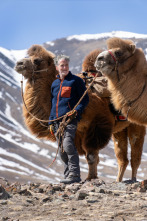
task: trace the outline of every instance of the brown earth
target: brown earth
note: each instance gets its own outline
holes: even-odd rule
[[[97,221],[135,221],[147,221],[147,179],[141,182],[131,183],[129,181],[115,183],[117,182],[106,183],[100,179],[96,179],[91,181],[67,185],[61,184],[57,184],[29,183],[31,184],[10,183],[0,177],[0,220],[5,221],[5,220],[10,221],[54,221],[63,220],[73,221],[88,220]]]

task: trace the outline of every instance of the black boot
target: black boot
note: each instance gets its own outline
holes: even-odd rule
[[[70,175],[65,179],[61,180],[60,183],[69,184],[75,183],[79,183],[81,180],[80,176],[74,175]]]

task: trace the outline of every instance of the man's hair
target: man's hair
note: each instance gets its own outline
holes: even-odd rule
[[[58,65],[60,60],[66,60],[68,63],[70,60],[69,56],[68,56],[61,54],[62,55],[57,55],[54,59],[54,64],[57,66]]]

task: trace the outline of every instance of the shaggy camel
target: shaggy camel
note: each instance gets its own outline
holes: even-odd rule
[[[46,122],[40,122],[31,115],[33,114],[38,118],[42,120],[48,120],[50,113],[50,88],[52,83],[55,78],[57,73],[54,66],[53,59],[54,55],[47,51],[42,47],[38,45],[33,45],[28,51],[29,58],[23,59],[17,63],[15,68],[17,72],[22,74],[27,80],[24,96],[24,99],[29,112],[23,106],[23,113],[25,118],[25,122],[30,131],[39,138],[45,138],[50,140],[55,141],[55,137],[53,137],[47,127],[48,123]],[[90,101],[87,107],[83,113],[82,118],[78,125],[75,141],[78,152],[81,155],[85,155],[88,163],[89,169],[88,175],[87,179],[97,178],[97,165],[99,161],[98,153],[109,141],[112,134],[112,131],[114,128],[115,121],[113,116],[109,109],[109,100],[106,98],[100,98],[95,94],[89,91],[89,95]],[[123,176],[121,171],[119,177]],[[128,125],[128,122],[124,122],[125,125]],[[134,168],[138,168],[138,166],[135,165]],[[133,177],[136,177],[136,174],[134,173]]]
[[[108,80],[108,87],[111,93],[112,101],[116,109],[122,112],[123,115],[128,117],[128,120],[137,124],[143,125],[147,126],[147,98],[146,100],[147,94],[147,64],[145,56],[142,49],[136,47],[133,41],[129,40],[123,40],[119,38],[111,38],[107,40],[107,44],[108,50],[101,53],[98,56],[95,63],[97,70],[101,70],[102,74],[106,76]]]
[[[27,110],[23,104],[23,113],[25,120],[26,125],[33,134],[40,138],[45,138],[55,142],[55,137],[51,135],[51,134],[48,128],[48,123],[37,120],[40,119],[48,122],[51,106],[51,84],[55,79],[57,74],[53,60],[54,55],[46,50],[42,46],[38,45],[33,45],[28,51],[29,58],[25,58],[17,62],[15,69],[18,73],[22,74],[27,80],[24,95],[24,100],[27,107]],[[104,148],[111,138],[114,121],[112,117],[112,114],[109,110],[108,103],[107,99],[103,99],[99,98],[93,93],[89,92],[89,103],[82,115],[82,118],[78,124],[75,138],[75,142],[79,155],[85,155],[89,168],[88,175],[87,179],[89,180],[97,177],[97,165],[99,161],[99,157],[98,154],[100,149]]]
[[[131,152],[131,160],[132,176],[132,180],[135,181],[137,175],[137,171],[141,162],[141,158],[142,154],[144,140],[145,134],[145,127],[143,126],[137,125],[128,121],[118,121],[116,120],[113,128],[113,132],[112,136],[114,143],[114,149],[115,153],[118,163],[118,173],[116,182],[117,181],[122,181],[123,176],[129,161],[128,160],[127,154],[128,146],[128,141],[130,142]],[[93,77],[97,71],[94,65],[95,61],[97,57],[102,51],[98,49],[95,50],[91,52],[85,58],[82,67],[82,71],[88,73],[87,77]],[[96,89],[92,86],[91,91],[95,93]],[[115,118],[116,111],[113,116]],[[107,97],[111,95],[109,94],[108,93]],[[102,95],[104,95],[107,93],[105,92],[104,91],[105,94]]]

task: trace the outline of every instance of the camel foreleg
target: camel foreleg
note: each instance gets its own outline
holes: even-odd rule
[[[113,134],[114,148],[115,153],[118,163],[118,173],[116,181],[119,182],[121,182],[123,178],[125,171],[129,161],[128,162],[127,153],[127,145],[128,147],[127,138],[127,131],[125,128],[123,131]]]
[[[142,154],[144,140],[145,134],[145,127],[143,126],[132,124],[128,127],[128,135],[131,147],[131,160],[132,176],[132,180],[135,181],[136,181],[137,173],[137,171],[141,162],[141,158]]]
[[[88,165],[89,169],[88,174],[88,178],[87,176],[86,180],[96,179],[97,177],[97,166],[99,162],[99,160],[98,151],[92,151],[94,152],[90,152],[86,154],[86,158]]]

